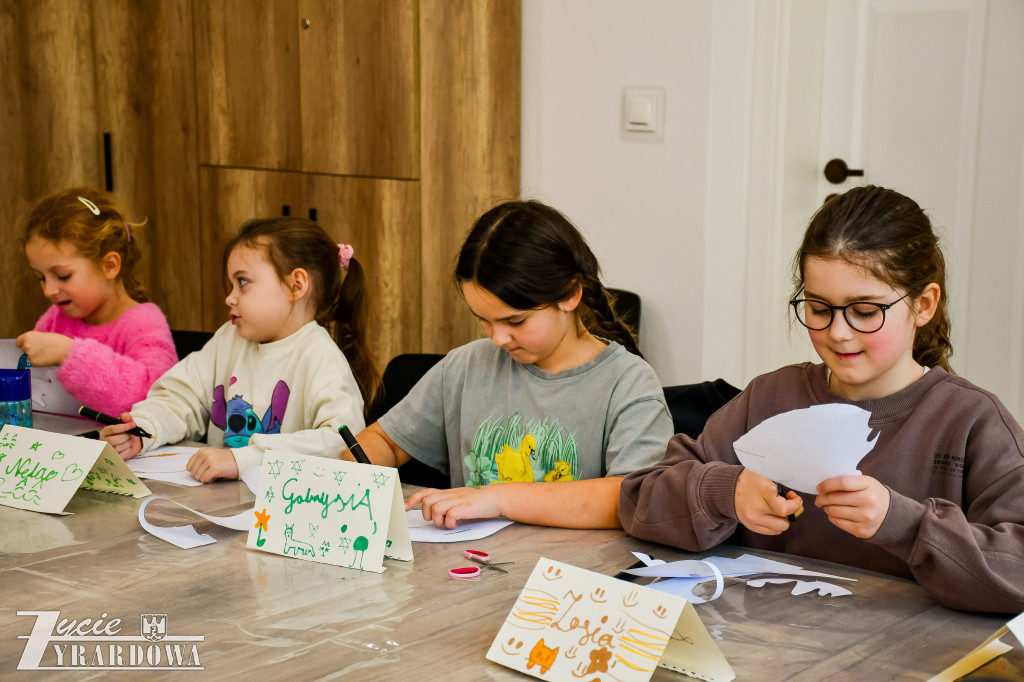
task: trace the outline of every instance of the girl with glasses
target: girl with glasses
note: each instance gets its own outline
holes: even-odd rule
[[[699,552],[722,542],[816,558],[917,580],[941,603],[956,609],[1018,613],[1024,608],[1024,432],[996,396],[953,374],[943,255],[927,217],[917,203],[892,190],[869,186],[856,188],[825,203],[812,218],[794,262],[797,294],[791,304],[823,363],[792,365],[755,379],[740,395],[714,415],[698,439],[675,435],[661,464],[629,475],[621,487],[620,518],[625,529],[633,535]],[[775,483],[740,466],[732,445],[740,436],[772,416],[825,403],[850,403],[871,412],[869,424],[878,434],[873,448],[859,463],[860,474],[822,480],[815,495],[778,494]],[[790,522],[802,507],[807,511]]]

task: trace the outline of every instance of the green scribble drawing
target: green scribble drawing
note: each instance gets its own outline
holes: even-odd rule
[[[294,524],[286,525],[284,533],[284,541],[283,554],[287,555],[290,554],[297,557],[301,555],[315,557],[315,551],[310,544],[299,540],[295,540],[293,536],[294,528]]]
[[[363,536],[358,536],[352,545],[354,552],[353,562],[348,567],[353,567],[358,557],[359,562],[359,569],[363,570],[362,560],[366,550],[369,546],[369,542],[367,538]]]

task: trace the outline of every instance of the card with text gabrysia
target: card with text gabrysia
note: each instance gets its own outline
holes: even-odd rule
[[[61,513],[77,490],[81,488],[139,497],[149,496],[151,492],[130,470],[109,444],[104,441],[48,432],[19,426],[4,425],[0,431],[0,505],[48,513]]]
[[[604,680],[620,682],[648,681],[657,666],[714,682],[727,682],[736,676],[703,625],[693,606],[685,599],[541,557],[487,654],[487,659],[538,678],[548,680]]]
[[[320,457],[269,451],[265,454],[254,513],[254,525],[249,531],[247,546],[268,552],[317,562],[382,573],[384,556],[406,561],[412,560],[413,556],[397,469]]]

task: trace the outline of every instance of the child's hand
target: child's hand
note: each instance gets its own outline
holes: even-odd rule
[[[36,367],[61,365],[73,345],[73,340],[63,334],[34,331],[29,331],[17,337],[16,344],[28,357],[32,365]]]
[[[436,526],[454,528],[459,520],[496,517],[500,515],[498,499],[500,484],[476,488],[465,487],[443,490],[429,488],[418,491],[407,500],[405,505],[406,511],[418,504],[422,504],[422,515],[425,520],[432,520]]]
[[[109,443],[123,460],[131,459],[141,451],[142,446],[140,437],[124,433],[137,426],[128,411],[121,414],[122,424],[104,426],[99,432],[99,438]]]
[[[767,535],[778,535],[789,528],[788,516],[795,513],[802,508],[802,499],[794,492],[790,491],[785,499],[777,494],[777,486],[773,481],[744,468],[737,479],[735,494],[735,505],[738,522],[752,531]]]
[[[220,478],[238,479],[237,463],[230,449],[205,447],[199,449],[187,462],[186,467],[193,477],[204,483]]]
[[[889,508],[890,496],[889,489],[870,476],[850,475],[832,478],[820,483],[817,488],[816,506],[822,508],[835,526],[860,538],[870,538],[876,533],[883,522]]]

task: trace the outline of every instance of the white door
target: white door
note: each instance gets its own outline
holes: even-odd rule
[[[1019,0],[829,0],[825,16],[817,201],[830,193],[867,183],[894,188],[916,200],[928,212],[943,241],[949,275],[947,286],[952,316],[955,372],[998,395],[1019,420],[1024,418],[1024,130],[1024,3]],[[821,171],[830,159],[841,159],[864,174],[832,185]]]

